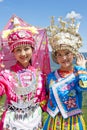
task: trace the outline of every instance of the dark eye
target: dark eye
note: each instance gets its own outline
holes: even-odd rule
[[[24,50],[26,51],[31,49],[31,47],[26,47]]]
[[[69,53],[70,52],[66,52],[65,55],[68,55]]]
[[[57,56],[60,57],[62,55],[59,53],[57,53]]]
[[[66,52],[65,55],[69,55],[70,53],[71,52]]]
[[[21,52],[21,49],[17,48],[16,50],[15,48],[15,52]]]

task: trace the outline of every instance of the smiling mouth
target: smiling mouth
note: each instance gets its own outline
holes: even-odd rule
[[[27,57],[20,57],[20,59],[27,59]]]
[[[68,63],[70,61],[64,61],[61,63]]]

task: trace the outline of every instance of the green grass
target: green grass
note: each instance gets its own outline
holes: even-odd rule
[[[5,94],[4,96],[0,97],[0,106],[4,105],[4,103],[6,98]]]
[[[1,97],[0,98],[0,118],[1,120],[2,111],[3,113],[2,109],[1,109],[4,104],[6,96],[5,95]]]
[[[85,121],[86,125],[86,129],[87,127],[87,106],[86,106],[82,108],[83,112],[83,117]]]

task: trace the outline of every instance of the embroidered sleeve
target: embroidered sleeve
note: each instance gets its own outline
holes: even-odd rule
[[[78,66],[77,68],[77,72],[76,75],[78,78],[78,89],[81,91],[87,90],[87,70],[84,68]]]
[[[5,91],[4,86],[1,82],[0,84],[0,97],[5,94]],[[1,79],[1,75],[0,77]]]
[[[3,70],[5,71],[1,71],[0,74],[0,96],[1,96],[6,93],[9,82],[10,76],[10,71],[8,70]]]
[[[0,72],[0,96],[4,95],[5,93],[5,81],[4,77]]]
[[[38,82],[37,80],[38,84],[36,95],[38,99],[38,101],[40,104],[40,105],[45,112],[46,108],[46,101],[47,103],[46,96],[46,92],[44,84],[44,78],[42,74],[40,72],[38,76]]]

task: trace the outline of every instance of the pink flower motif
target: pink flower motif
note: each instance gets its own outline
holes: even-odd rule
[[[74,122],[74,126],[76,126],[76,122]]]
[[[62,87],[61,91],[62,90],[63,91],[70,90],[70,86],[69,85],[67,86]]]
[[[68,126],[68,122],[65,122],[65,126]]]
[[[60,124],[60,122],[58,120],[57,123],[58,127]]]
[[[68,100],[63,103],[67,104],[67,107],[68,109],[77,107],[76,102],[76,98],[71,98],[70,96],[69,100]]]

